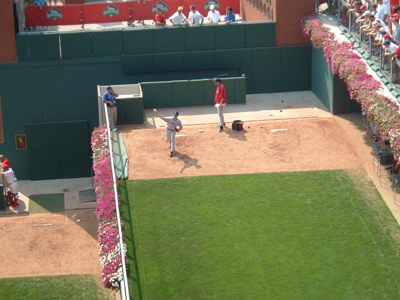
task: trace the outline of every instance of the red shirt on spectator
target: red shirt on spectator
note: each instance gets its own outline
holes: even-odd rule
[[[217,87],[215,97],[215,102],[218,104],[220,104],[222,98],[224,99],[223,103],[227,103],[226,94],[227,94],[226,91],[225,87],[221,84],[218,86]]]
[[[154,22],[155,21],[157,26],[166,25],[166,19],[164,15],[162,13],[161,15],[157,14],[156,14],[154,18]],[[157,25],[157,21],[159,22]]]

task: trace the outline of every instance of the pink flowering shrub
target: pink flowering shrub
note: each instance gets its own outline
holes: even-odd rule
[[[367,66],[358,53],[353,50],[354,46],[349,42],[342,42],[337,40],[329,28],[325,27],[321,20],[313,16],[309,16],[302,21],[302,29],[305,36],[309,36],[312,43],[315,48],[322,48],[328,64],[331,68],[333,74],[338,74],[340,78],[344,80],[351,98],[361,104],[362,111],[366,113],[369,119],[377,123],[377,128],[379,136],[382,140],[389,140],[391,145],[391,151],[397,156],[400,152],[400,119],[399,110],[400,106],[377,91],[382,90],[381,81],[377,80],[371,75],[367,73]]]
[[[102,279],[104,287],[111,288],[119,288],[119,283],[122,279],[122,270],[121,249],[120,249],[115,202],[115,198],[113,186],[112,170],[110,152],[108,146],[108,136],[106,126],[100,126],[94,130],[92,134],[91,143],[93,154],[93,167],[95,176],[96,196],[97,205],[96,212],[99,226],[98,231],[98,240],[100,247],[99,254],[99,258],[102,269]],[[123,254],[126,254],[126,245],[124,244]],[[125,255],[126,263],[127,259]]]

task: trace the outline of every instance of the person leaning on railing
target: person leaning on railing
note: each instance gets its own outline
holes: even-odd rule
[[[226,14],[224,19],[226,24],[230,24],[229,23],[235,22],[235,15],[232,10],[232,7],[230,6],[229,5],[226,9]]]
[[[394,41],[397,45],[400,45],[400,30],[399,21],[399,17],[395,16],[394,16],[390,18],[392,24],[392,28],[393,34],[392,36]]]
[[[157,8],[156,11],[156,15],[154,17],[154,22],[156,26],[165,26],[166,24],[166,19],[164,15],[163,16],[162,12],[160,8]]]
[[[102,100],[107,106],[107,110],[109,122],[110,129],[113,131],[117,131],[116,125],[117,121],[117,103],[115,97],[116,97],[120,96],[115,92],[111,86],[107,86],[107,90],[103,95]]]
[[[394,79],[393,83],[399,83],[399,75],[400,69],[399,65],[400,61],[400,47],[398,47],[395,54],[392,58],[393,64],[393,73]]]
[[[389,40],[385,40],[385,42],[383,43],[385,50],[384,54],[385,62],[387,61],[390,63],[391,63],[396,54],[397,50],[398,50],[398,46],[394,43]],[[383,69],[385,69],[384,67]]]

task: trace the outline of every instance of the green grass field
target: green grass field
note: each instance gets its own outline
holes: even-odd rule
[[[64,275],[60,276],[44,276],[32,277],[10,278],[0,278],[0,299],[9,300],[19,300],[23,299],[36,300],[51,300],[55,299],[64,300],[106,300],[115,299],[115,297],[107,290],[101,287],[101,282],[97,282],[95,277],[91,275]]]
[[[164,300],[169,299],[339,299],[400,299],[400,285],[399,226],[372,183],[362,171],[351,173],[341,170],[329,171],[253,174],[225,176],[212,176],[133,181],[120,181],[120,188],[125,235],[129,253],[129,271],[131,294],[136,299]]]

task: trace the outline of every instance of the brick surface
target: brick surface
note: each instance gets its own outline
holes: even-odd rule
[[[271,0],[271,6],[273,10],[273,21],[276,21],[276,40],[277,46],[301,45],[310,43],[309,39],[304,37],[301,30],[300,22],[305,16],[315,13],[315,0]],[[264,21],[269,19],[260,12],[247,0],[241,0],[240,11],[240,16],[247,21]]]
[[[16,50],[15,31],[14,27],[13,6],[13,0],[2,0],[0,7],[0,63],[11,62],[16,62]]]

